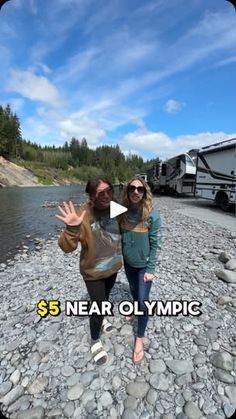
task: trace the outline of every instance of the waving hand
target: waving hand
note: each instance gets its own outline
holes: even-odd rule
[[[64,206],[63,209],[60,205],[58,208],[60,212],[63,215],[56,215],[56,217],[67,225],[74,226],[79,226],[82,222],[84,218],[86,212],[85,210],[81,213],[80,217],[76,212],[73,204],[70,200],[69,203],[68,203],[64,201],[63,204]]]

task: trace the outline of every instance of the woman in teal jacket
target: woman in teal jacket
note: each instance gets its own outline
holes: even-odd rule
[[[133,358],[134,363],[140,363],[144,358],[144,354],[143,339],[148,320],[147,308],[143,302],[149,299],[149,295],[155,271],[157,254],[160,249],[161,231],[161,223],[159,214],[157,210],[153,208],[152,195],[148,186],[142,178],[134,177],[128,183],[124,193],[123,204],[129,210],[121,216],[121,221],[122,245],[125,271],[130,287],[130,291],[134,301],[138,301],[139,309],[145,313],[138,316],[138,322],[137,335],[135,339]]]

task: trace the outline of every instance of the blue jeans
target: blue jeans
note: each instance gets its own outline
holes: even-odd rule
[[[148,314],[147,309],[143,302],[144,301],[149,299],[149,295],[152,283],[152,281],[144,282],[144,275],[146,271],[146,268],[136,268],[131,266],[124,261],[124,267],[125,271],[130,287],[130,291],[134,301],[138,301],[139,303],[138,305],[140,310],[141,310],[145,313],[142,315],[138,315],[138,324],[137,337],[143,337],[144,335],[148,320]]]

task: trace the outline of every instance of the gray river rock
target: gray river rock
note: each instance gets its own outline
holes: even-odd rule
[[[224,352],[220,352],[213,354],[211,357],[211,364],[219,368],[223,369],[227,371],[231,371],[233,368],[233,360],[230,354]]]
[[[236,283],[236,273],[235,271],[231,271],[227,269],[222,269],[224,270],[219,270],[215,271],[216,276],[220,279],[221,279],[226,282],[231,283]]]
[[[225,265],[225,269],[232,270],[234,270],[235,272],[236,268],[236,258],[231,258]]]
[[[119,273],[111,298],[114,308],[114,317],[109,318],[114,328],[111,335],[102,334],[101,339],[109,355],[109,364],[105,367],[95,366],[90,353],[90,339],[87,316],[65,316],[65,300],[84,300],[88,298],[85,285],[79,272],[79,248],[72,254],[64,254],[58,247],[56,238],[46,241],[38,241],[36,249],[29,252],[25,248],[12,259],[0,265],[1,329],[0,334],[0,408],[6,417],[13,419],[44,419],[51,418],[96,419],[100,418],[117,419],[223,419],[234,412],[236,405],[236,293],[235,282],[236,234],[228,229],[181,214],[183,204],[175,198],[153,199],[161,215],[163,228],[162,251],[157,264],[156,276],[151,289],[150,299],[164,302],[176,300],[180,302],[196,300],[201,303],[201,314],[197,316],[180,314],[176,316],[154,315],[149,319],[145,340],[145,361],[139,365],[133,365],[132,354],[136,321],[128,323],[118,311],[119,301],[129,300],[129,291],[123,268]],[[61,301],[61,314],[56,317],[51,316],[41,317],[37,314],[37,304],[41,300],[57,300]],[[216,272],[223,272],[221,280]]]

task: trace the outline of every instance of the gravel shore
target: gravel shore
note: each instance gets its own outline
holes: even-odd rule
[[[11,261],[0,265],[1,328],[0,333],[0,409],[6,417],[14,419],[72,418],[83,419],[112,418],[131,419],[222,419],[232,416],[236,407],[236,233],[227,229],[194,219],[173,210],[182,209],[182,204],[173,198],[153,199],[162,219],[163,244],[156,270],[156,277],[151,290],[150,300],[197,300],[202,303],[200,316],[154,316],[150,318],[145,338],[146,358],[142,365],[134,365],[132,361],[133,337],[136,324],[127,323],[118,310],[119,301],[129,300],[129,290],[123,269],[119,272],[117,282],[112,292],[111,300],[114,305],[114,317],[109,317],[115,329],[110,336],[102,334],[101,339],[109,354],[110,361],[106,367],[97,367],[91,358],[88,318],[80,316],[65,316],[65,300],[84,300],[88,298],[84,283],[79,272],[79,249],[72,254],[65,255],[59,248],[56,240],[44,241],[36,240],[34,251],[28,252],[27,247]],[[37,313],[37,303],[41,300],[60,300],[62,313],[56,317],[49,315],[42,319]]]

